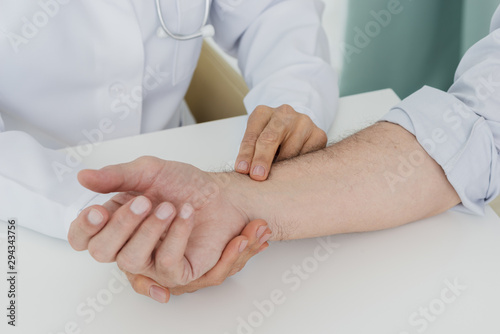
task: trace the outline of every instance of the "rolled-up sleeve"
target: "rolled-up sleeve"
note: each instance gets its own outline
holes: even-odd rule
[[[500,162],[499,158],[500,142],[500,7],[494,15],[490,34],[471,48],[464,56],[455,75],[455,81],[447,93],[427,86],[423,88],[403,101],[381,119],[399,125],[415,135],[418,141],[427,152],[443,169],[448,179],[460,197],[462,202],[456,209],[470,213],[482,214],[487,203],[495,198],[500,192]]]

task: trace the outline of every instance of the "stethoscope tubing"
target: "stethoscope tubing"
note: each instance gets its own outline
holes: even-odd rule
[[[162,9],[161,5],[160,0],[155,0],[157,13],[161,26],[163,30],[168,36],[172,38],[180,41],[184,41],[193,39],[201,37],[206,37],[213,34],[213,26],[207,26],[208,19],[210,10],[210,0],[205,0],[205,10],[203,20],[201,25],[196,33],[186,35],[178,34],[171,32],[166,25],[163,15]]]

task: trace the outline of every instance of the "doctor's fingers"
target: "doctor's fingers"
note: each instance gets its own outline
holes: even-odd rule
[[[255,146],[259,137],[269,122],[274,111],[274,109],[266,106],[259,106],[249,116],[246,129],[243,137],[235,164],[235,170],[240,173],[245,174],[249,174],[251,165],[255,150]]]
[[[301,118],[296,122],[295,126],[290,135],[281,145],[279,153],[276,161],[286,160],[294,157],[321,149],[326,147],[327,141],[328,139],[324,131],[319,128],[311,121],[309,117],[305,115],[301,115]]]
[[[272,232],[268,227],[266,222],[261,219],[251,221],[243,231],[242,234],[248,238],[248,246],[241,253],[234,264],[229,272],[228,276],[232,276],[243,269],[248,261],[254,256],[265,250],[269,245],[268,240],[271,238]]]
[[[216,265],[204,275],[198,279],[184,286],[178,286],[170,289],[170,294],[177,295],[194,292],[200,289],[221,284],[229,277],[240,271],[246,264],[248,260],[269,246],[267,242],[271,232],[267,227],[267,223],[262,220],[256,220],[249,223],[244,229],[240,235],[234,238],[228,243]]]
[[[311,135],[307,141],[303,146],[300,152],[300,155],[316,151],[325,148],[328,142],[328,138],[325,132],[319,128],[316,128]]]
[[[126,276],[134,290],[138,293],[145,296],[150,297],[155,300],[161,303],[167,303],[170,298],[170,294],[169,289],[162,286],[152,279],[148,277],[138,274],[133,274],[125,271]]]
[[[110,218],[107,224],[94,236],[89,240],[88,248],[90,255],[99,262],[114,262],[119,251],[136,230],[151,210],[152,205],[149,199],[144,196],[139,196],[134,198],[118,209]]]
[[[133,235],[120,250],[116,258],[117,264],[121,270],[134,274],[142,273],[148,269],[153,263],[154,259],[153,254],[164,232],[167,231],[175,216],[175,208],[171,203],[165,202],[157,206],[154,213],[149,216],[142,222]]]
[[[184,285],[190,282],[194,275],[194,270],[185,256],[185,253],[190,235],[194,226],[194,221],[193,217],[194,209],[190,204],[185,203],[180,210],[177,216],[170,226],[165,237],[155,252],[154,264],[141,273],[156,280],[168,288],[179,285]]]
[[[280,145],[285,144],[295,131],[297,131],[296,126],[297,123],[300,130],[304,127],[302,121],[306,116],[295,112],[293,108],[287,105],[285,105],[276,109],[269,122],[263,130],[258,139],[255,145],[255,151],[251,162],[250,173],[250,177],[255,180],[260,181],[266,180],[269,174],[270,169],[277,152]]]
[[[234,238],[228,243],[216,265],[201,277],[185,285],[180,285],[170,288],[170,293],[174,295],[181,295],[181,294],[194,292],[200,289],[212,286],[220,285],[227,278],[237,262],[240,256],[243,256],[244,250],[248,248],[248,239],[241,235]],[[241,253],[239,247],[243,248]]]

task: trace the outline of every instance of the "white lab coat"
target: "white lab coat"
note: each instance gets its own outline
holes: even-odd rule
[[[77,184],[76,174],[83,166],[78,152],[71,156],[55,151],[60,148],[180,126],[179,106],[187,89],[201,49],[201,38],[189,41],[177,41],[157,33],[159,25],[153,0],[114,0],[86,1],[64,0],[16,1],[0,0],[0,158],[0,220],[16,217],[19,224],[54,237],[65,238],[70,222],[96,195]],[[338,92],[335,74],[328,64],[329,57],[325,34],[321,26],[322,3],[314,0],[213,0],[209,19],[216,29],[215,39],[224,49],[238,57],[241,70],[251,90],[244,102],[249,113],[259,104],[275,107],[285,103],[306,114],[322,129],[327,130],[333,121]],[[163,0],[164,18],[171,31],[185,34],[195,32],[202,22],[205,0]]]

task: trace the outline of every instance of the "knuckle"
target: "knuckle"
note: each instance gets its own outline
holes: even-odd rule
[[[192,292],[188,290],[186,290],[175,288],[171,289],[170,288],[170,293],[175,296],[178,296],[183,294],[187,292]],[[194,291],[196,291],[195,289]]]
[[[292,114],[297,112],[294,109],[294,108],[287,104],[283,104],[277,109],[281,112],[285,114]]]
[[[273,145],[279,142],[279,134],[274,131],[265,131],[259,136],[258,143],[258,144],[265,145]]]
[[[132,215],[128,212],[125,212],[125,210],[118,210],[115,214],[115,221],[117,225],[118,229],[122,230],[123,231],[127,231],[136,225],[137,225],[138,221],[139,220],[135,219],[131,218],[135,216],[136,215]],[[130,209],[126,210],[130,212]]]
[[[228,276],[232,276],[241,271],[242,267],[236,267],[232,269],[231,270]]]
[[[71,247],[76,251],[82,251],[86,249],[86,245],[85,247],[83,242],[82,242],[77,238],[70,232],[68,235],[68,241]]]
[[[328,141],[328,138],[326,133],[322,130],[318,130],[318,135],[317,133],[318,138],[318,142],[321,147],[325,147]]]
[[[311,118],[307,115],[299,113],[297,117],[298,117],[298,120],[299,124],[304,125],[308,125],[312,123],[312,122]]]
[[[224,281],[224,278],[220,277],[219,277],[215,278],[215,279],[211,281],[210,285],[213,286],[217,286],[221,285]]]
[[[289,126],[296,120],[297,114],[296,112],[291,112],[287,109],[279,109],[275,114],[271,122],[272,126],[276,128],[281,128]]]
[[[157,158],[152,156],[142,156],[138,158],[137,157],[136,161],[142,163],[148,162],[152,162],[157,160]]]
[[[106,250],[101,247],[98,247],[94,245],[90,244],[88,249],[89,253],[97,262],[104,263],[109,263],[113,261],[113,256],[109,254]]]
[[[118,254],[116,261],[118,266],[121,270],[129,272],[133,274],[140,272],[140,265],[137,264],[137,261],[127,252],[123,251]]]
[[[143,294],[143,290],[142,292],[141,287],[136,281],[133,282],[129,280],[131,284],[131,285],[135,292],[139,294]]]
[[[162,221],[152,221],[141,225],[139,233],[142,234],[142,235],[145,239],[150,240],[156,237],[160,234],[160,227],[166,226],[166,222]]]
[[[247,132],[242,140],[242,144],[245,145],[254,145],[258,139],[259,138],[259,134],[254,132]]]
[[[256,115],[260,115],[270,113],[268,112],[272,109],[269,107],[264,105],[260,105],[255,108],[253,114],[252,112],[251,116],[255,114]]]
[[[155,166],[160,163],[160,159],[156,157],[152,156],[143,156],[138,158],[133,162],[137,163],[138,167],[148,167]]]
[[[169,274],[170,272],[170,268],[174,265],[174,261],[172,257],[167,255],[162,255],[156,258],[156,263],[157,269],[158,267],[160,271],[166,274]]]

